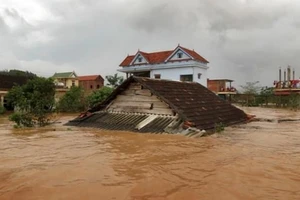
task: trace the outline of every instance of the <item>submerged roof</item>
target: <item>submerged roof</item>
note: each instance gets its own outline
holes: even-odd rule
[[[125,66],[129,66],[132,62],[134,58],[135,58],[137,54],[141,54],[148,62],[148,64],[153,64],[164,63],[172,54],[178,50],[178,48],[182,50],[193,58],[190,58],[204,63],[208,63],[208,61],[196,52],[193,50],[188,49],[180,46],[179,46],[172,50],[162,51],[156,52],[152,52],[148,53],[148,52],[139,51],[134,55],[129,55],[124,59],[120,65],[120,66],[124,67]]]
[[[13,86],[17,85],[21,85],[26,84],[26,83],[30,78],[24,76],[12,75],[8,75],[0,74],[0,89],[3,89],[8,90],[12,88]]]
[[[72,77],[73,74],[76,78],[78,76],[74,73],[76,72],[62,72],[60,73],[56,73],[51,77],[56,78],[68,78]]]
[[[78,76],[78,80],[81,81],[91,81],[96,80],[99,76],[100,78],[100,79],[104,80],[101,75],[88,75],[86,76]]]
[[[157,79],[152,79],[140,77],[134,77],[132,76],[121,84],[106,100],[88,111],[93,112],[104,110],[110,103],[113,100],[133,82],[137,82],[141,84],[143,88],[148,89],[161,100],[168,104],[171,109],[178,114],[181,119],[189,122],[192,127],[195,127],[201,130],[215,129],[216,125],[221,123],[225,125],[230,125],[246,121],[248,116],[243,111],[239,109],[215,95],[215,94],[199,83],[174,81]]]

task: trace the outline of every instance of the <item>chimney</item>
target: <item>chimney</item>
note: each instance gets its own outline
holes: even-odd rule
[[[295,80],[295,69],[293,69],[293,80]]]
[[[280,83],[282,79],[281,74],[282,76],[281,70],[281,66],[279,69],[279,81]]]
[[[284,70],[284,82],[286,82],[286,70]]]
[[[289,65],[287,68],[287,81],[290,81],[291,79],[291,69]]]

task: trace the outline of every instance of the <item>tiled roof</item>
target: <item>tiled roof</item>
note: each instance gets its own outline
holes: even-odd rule
[[[93,80],[91,81],[98,79],[96,78],[100,77],[100,79],[104,80],[101,75],[89,75],[87,76],[78,76],[78,80],[81,81],[88,81]]]
[[[167,80],[153,79],[138,77],[131,77],[123,82],[106,100],[95,107],[89,110],[89,112],[94,112],[105,109],[116,96],[127,88],[130,83],[137,82],[141,84],[145,88],[150,90],[155,95],[170,106],[172,110],[179,114],[180,118],[185,121],[188,121],[192,126],[202,130],[209,130],[214,129],[217,124],[230,125],[246,121],[248,116],[241,110],[220,98],[201,84],[190,82],[171,81]]]
[[[0,74],[0,90],[2,89],[7,90],[11,89],[14,85],[22,85],[26,83],[29,79],[29,78],[23,76],[9,75],[4,75]]]
[[[163,51],[147,53],[147,52],[138,51],[137,54],[141,53],[140,54],[150,63],[148,64],[156,64],[165,62],[165,61],[177,48],[174,50]],[[196,52],[183,47],[179,46],[180,48],[191,56],[196,60],[201,62],[208,63],[208,61]],[[124,59],[120,65],[120,66],[124,67],[129,66],[135,57],[135,55],[129,55]]]
[[[74,72],[64,72],[60,73],[56,73],[51,77],[56,78],[70,78]]]

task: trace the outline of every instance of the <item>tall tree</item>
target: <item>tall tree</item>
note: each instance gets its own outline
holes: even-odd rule
[[[19,86],[15,86],[10,90],[6,96],[10,104],[17,108],[17,112],[11,116],[11,120],[16,122],[20,126],[33,126],[36,124],[40,126],[46,125],[49,121],[48,117],[52,110],[55,101],[54,97],[55,93],[55,86],[52,79],[49,79],[38,77],[28,81],[25,85]]]
[[[113,76],[111,75],[106,76],[106,78],[108,82],[108,84],[107,85],[114,88],[118,87],[124,80],[125,79],[121,76],[118,76],[118,75],[116,72]]]

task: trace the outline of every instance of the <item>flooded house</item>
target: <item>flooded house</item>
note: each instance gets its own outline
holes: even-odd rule
[[[187,81],[196,82],[201,84],[205,86],[207,85],[207,70],[209,69],[208,62],[205,58],[195,51],[178,45],[175,49],[155,52],[146,52],[138,50],[135,55],[129,55],[120,63],[118,71],[126,73],[127,78],[132,75],[136,76],[159,79],[164,79],[180,81]]]
[[[216,94],[216,95],[225,100],[231,101],[232,97],[232,96],[237,94],[237,92],[236,88],[232,86],[232,82],[234,82],[233,80],[227,79],[207,79],[207,88]]]
[[[9,104],[8,106],[7,101],[5,98],[5,96],[12,87],[16,85],[21,85],[26,84],[26,83],[29,79],[29,78],[25,76],[0,74],[0,105],[5,107],[7,110],[11,110],[13,109]]]
[[[86,127],[92,127],[111,130],[124,130],[140,132],[165,133],[200,134],[208,131],[212,131],[218,126],[227,126],[247,121],[247,115],[241,110],[220,98],[201,84],[194,82],[187,82],[158,79],[154,79],[132,76],[127,79],[117,88],[113,92],[108,98],[83,114],[67,123],[67,125]]]

